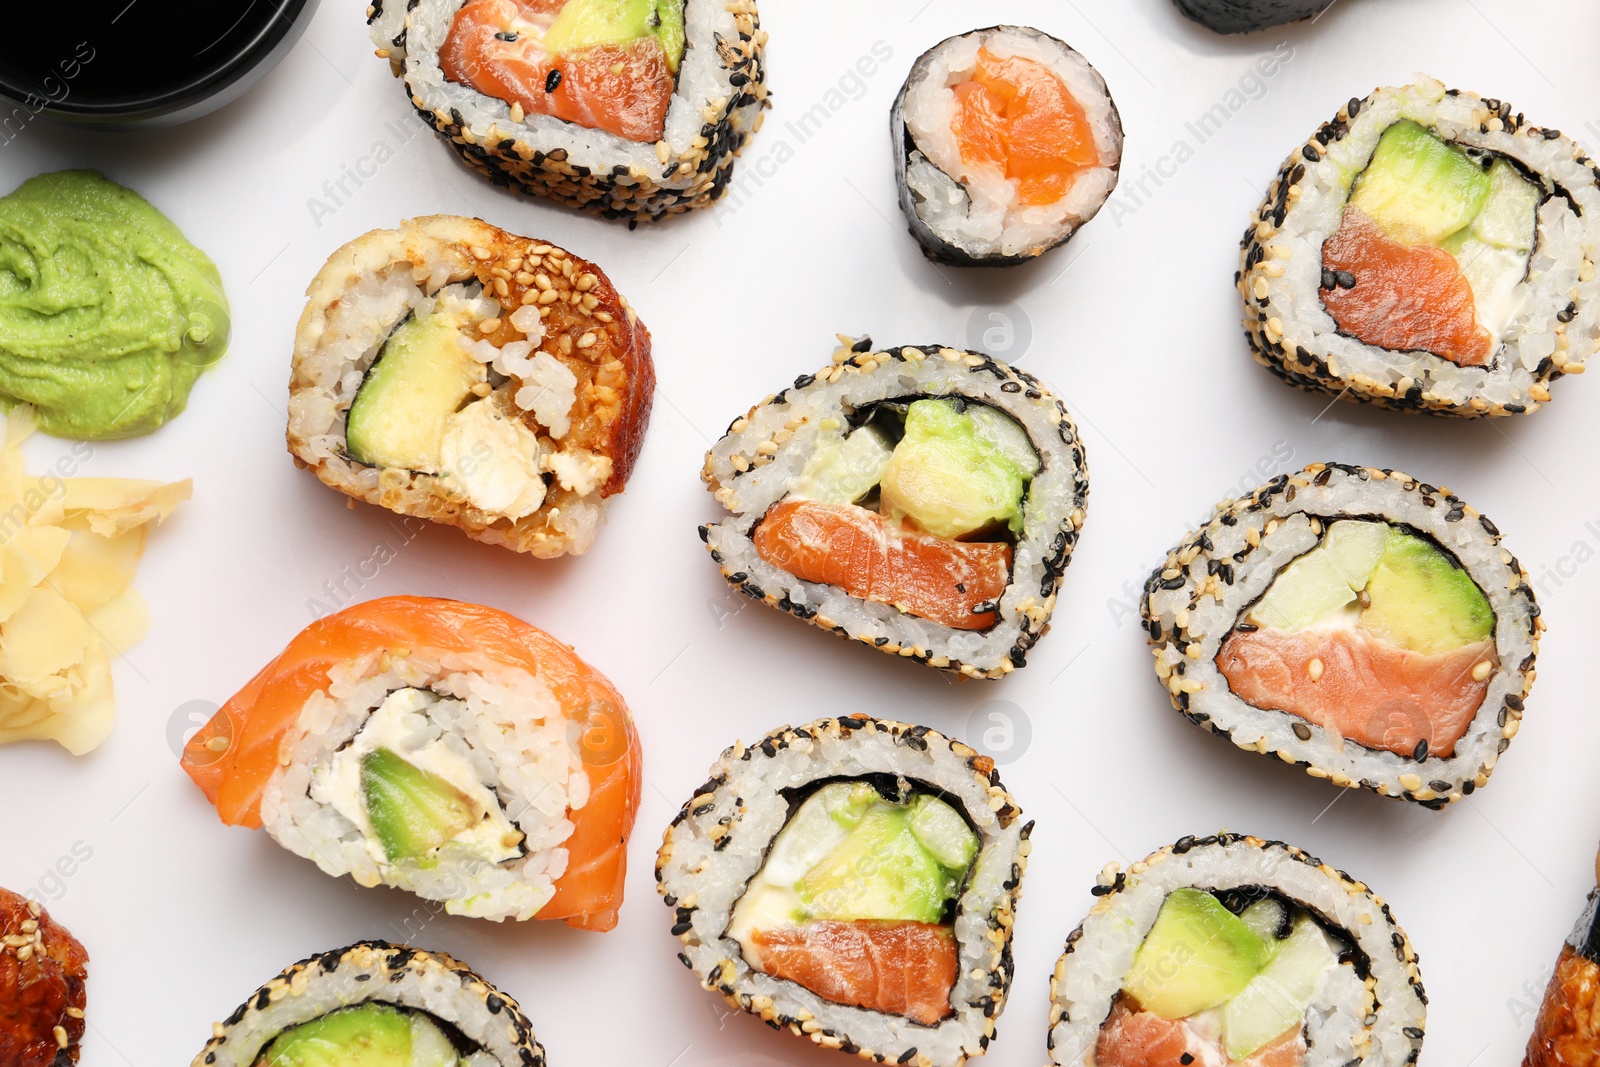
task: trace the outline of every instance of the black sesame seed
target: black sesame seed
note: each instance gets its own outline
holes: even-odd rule
[[[1195,1057],[1191,1053],[1185,1052],[1179,1058],[1179,1062],[1186,1067],[1194,1062]]]
[[[1302,156],[1309,162],[1320,162],[1320,157],[1315,148],[1308,144],[1301,149]]]
[[[1300,723],[1295,723],[1292,727],[1294,734],[1302,741],[1309,741],[1311,737],[1311,730],[1306,724]]]
[[[499,31],[493,35],[498,40],[509,42],[514,42],[519,39],[519,34],[514,31]]]
[[[1332,270],[1324,267],[1321,272],[1321,288],[1325,290],[1331,290],[1337,285],[1337,274]]]
[[[1336,271],[1335,276],[1339,286],[1344,289],[1349,290],[1354,288],[1356,284],[1356,279],[1353,273],[1346,271]]]
[[[1418,741],[1413,753],[1413,759],[1417,762],[1422,762],[1427,758],[1428,750],[1427,738],[1423,738]]]
[[[1358,98],[1351,98],[1347,105],[1347,114],[1353,120],[1359,113],[1362,106],[1362,101]]]
[[[553,69],[548,74],[545,81],[545,89],[546,93],[554,93],[561,83],[562,79],[562,72],[558,69]]]

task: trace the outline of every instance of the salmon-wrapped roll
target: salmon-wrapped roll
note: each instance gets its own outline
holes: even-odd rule
[[[1561,950],[1526,1050],[1523,1067],[1600,1067],[1600,887],[1590,892],[1586,910]],[[1597,858],[1596,879],[1600,883],[1600,858]]]
[[[280,844],[337,877],[349,874],[362,886],[391,885],[443,903],[447,913],[496,919],[559,918],[580,929],[613,929],[623,893],[627,842],[640,800],[639,740],[622,698],[606,679],[550,635],[496,609],[449,600],[397,596],[360,604],[309,625],[189,741],[181,765],[229,824],[265,828]]]
[[[312,282],[296,336],[289,404],[288,445],[296,463],[347,495],[403,513],[458,527],[474,539],[543,557],[582,553],[591,546],[604,519],[607,498],[622,492],[637,458],[651,409],[655,378],[648,331],[599,267],[547,242],[517,236],[475,219],[435,215],[366,234],[337,250]]]
[[[1501,543],[1498,527],[1449,491],[1397,471],[1318,463],[1221,504],[1207,526],[1185,538],[1147,580],[1142,608],[1159,678],[1181,713],[1244,749],[1272,755],[1335,783],[1440,807],[1483,786],[1518,729],[1531,686],[1542,620],[1525,572]]]

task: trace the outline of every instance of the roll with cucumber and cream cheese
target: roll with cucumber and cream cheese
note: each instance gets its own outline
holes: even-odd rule
[[[552,244],[508,233],[473,218],[434,216],[406,221],[398,229],[372,231],[337,250],[312,282],[296,336],[290,387],[288,443],[296,462],[347,495],[397,512],[458,527],[471,538],[541,557],[579,554],[590,548],[604,519],[607,498],[622,492],[637,458],[655,390],[649,332],[600,268]]]

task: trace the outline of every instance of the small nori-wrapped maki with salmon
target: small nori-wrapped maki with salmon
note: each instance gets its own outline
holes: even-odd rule
[[[1286,160],[1245,232],[1238,288],[1244,302],[1244,325],[1255,358],[1291,385],[1390,408],[1462,416],[1501,416],[1533,411],[1551,399],[1550,384],[1564,375],[1579,373],[1600,342],[1600,285],[1595,268],[1600,232],[1600,167],[1559,131],[1528,122],[1511,104],[1425,81],[1351,100]]]
[[[1525,1052],[1523,1067],[1600,1067],[1600,887],[1589,893],[1587,908],[1561,949]],[[1596,859],[1596,879],[1600,883],[1600,859]]]
[[[874,351],[870,340],[842,338],[833,362],[737,419],[708,453],[702,477],[729,517],[701,528],[702,537],[727,581],[743,593],[821,627],[884,652],[971,677],[998,678],[1026,664],[1026,653],[1046,630],[1066,565],[1083,525],[1088,479],[1082,444],[1063,404],[1032,376],[979,353],[929,346]]]
[[[435,216],[404,221],[398,229],[372,231],[338,249],[312,282],[295,338],[289,401],[288,445],[294,461],[343,494],[404,514],[458,527],[470,538],[544,558],[584,553],[597,537],[609,498],[623,491],[636,461],[650,413],[655,379],[649,331],[599,267],[549,243],[512,234],[473,218]]]
[[[544,1067],[545,1055],[517,1001],[447,954],[379,941],[365,941],[299,961],[254,993],[225,1020],[215,1025],[212,1037],[192,1062],[192,1067],[433,1067]]]
[[[1174,0],[1179,11],[1188,18],[1218,33],[1227,34],[1245,33],[1314,17],[1332,5],[1335,0]]]
[[[1363,883],[1293,846],[1232,833],[1200,839],[1188,837],[1123,870],[1113,863],[1101,872],[1091,913],[1069,937],[1051,981],[1049,1059],[1062,1067],[1169,1067],[1341,1065],[1345,1067],[1404,1067],[1417,1061],[1424,1039],[1427,1003],[1414,950],[1385,903]]]
[[[374,0],[367,13],[372,41],[403,82],[412,106],[466,164],[491,180],[611,218],[646,221],[705,205],[721,197],[731,179],[734,157],[759,124],[766,101],[763,52],[766,39],[753,0]]]
[[[892,108],[891,129],[902,211],[925,254],[934,261],[959,266],[1011,266],[1027,261],[1066,241],[1103,206],[1117,183],[1123,140],[1120,118],[1103,78],[1085,58],[1062,41],[1031,27],[998,26],[948,38],[917,59]]]
[[[778,729],[751,746],[733,745],[667,829],[657,860],[658,887],[673,914],[672,932],[684,946],[679,958],[713,991],[774,1027],[878,1062],[953,1067],[988,1048],[1012,978],[1011,934],[1032,829],[986,756],[929,728],[853,715]]]
[[[1220,505],[1209,523],[1180,542],[1146,582],[1142,609],[1159,679],[1183,715],[1246,750],[1271,755],[1343,787],[1358,787],[1440,808],[1483,786],[1518,730],[1532,682],[1542,621],[1525,570],[1502,544],[1496,525],[1447,490],[1391,470],[1318,463]]]

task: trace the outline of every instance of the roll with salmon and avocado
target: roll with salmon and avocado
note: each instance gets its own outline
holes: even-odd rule
[[[1519,727],[1532,682],[1539,635],[1544,627],[1526,573],[1502,542],[1496,525],[1447,490],[1391,470],[1316,463],[1295,474],[1280,476],[1243,498],[1220,503],[1211,521],[1179,543],[1146,582],[1142,610],[1159,678],[1180,713],[1244,749],[1272,755],[1343,787],[1358,787],[1440,808],[1484,785]]]
[[[1552,381],[1581,371],[1600,339],[1600,284],[1595,271],[1600,224],[1600,171],[1582,148],[1553,129],[1531,124],[1508,103],[1453,89],[1430,80],[1353,99],[1286,160],[1245,233],[1238,287],[1245,305],[1244,324],[1255,358],[1289,384],[1386,407],[1471,417],[1531,412],[1549,401]]]
[[[1028,261],[1066,241],[1099,211],[1117,184],[1123,140],[1120,118],[1103,78],[1084,57],[1060,40],[1031,27],[997,26],[946,39],[917,59],[892,108],[891,131],[902,210],[925,255],[937,262],[960,266],[1011,266]]]
[[[672,931],[684,945],[679,959],[711,990],[778,1029],[879,1062],[954,1067],[986,1050],[1004,1005],[1013,969],[1010,940],[1032,827],[1000,782],[991,759],[930,729],[857,715],[778,729],[753,745],[734,744],[667,829],[657,860],[658,888],[675,915]]]
[[[1348,1067],[1403,1067],[1416,1061],[1423,1043],[1427,1004],[1414,951],[1385,903],[1361,882],[1292,846],[1232,833],[1200,839],[1188,837],[1123,870],[1113,863],[1101,873],[1091,913],[1069,937],[1051,981],[1049,1056],[1060,1067],[1134,1067],[1237,1064],[1241,1067],[1293,1067],[1330,1063]]]
[[[638,455],[652,405],[655,378],[649,332],[599,267],[547,242],[520,237],[475,219],[435,215],[364,235],[337,250],[312,282],[296,335],[290,386],[288,444],[296,464],[352,498],[461,529],[470,538],[543,558],[582,553],[591,546],[605,517],[607,499],[622,492]]]
[[[371,39],[403,84],[413,107],[465,164],[499,185],[507,185],[633,225],[711,203],[722,195],[731,179],[734,157],[759,124],[766,104],[763,51],[766,40],[753,0],[374,0],[367,10]]]
[[[192,1062],[192,1067],[423,1067],[544,1067],[545,1054],[517,1001],[450,956],[380,941],[364,941],[343,949],[325,952],[294,964],[247,999],[227,1019],[215,1025],[212,1038]]]
[[[843,337],[832,364],[751,409],[708,452],[702,477],[730,517],[701,527],[702,537],[726,579],[741,592],[837,634],[889,653],[970,677],[999,678],[1024,665],[1027,652],[1047,629],[1062,577],[1083,524],[1088,482],[1082,443],[1063,404],[1034,377],[979,353],[929,346],[875,351],[870,340]]]

